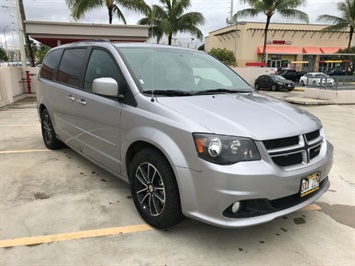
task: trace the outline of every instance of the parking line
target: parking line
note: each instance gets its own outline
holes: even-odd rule
[[[39,126],[39,124],[27,124],[23,125],[0,125],[0,127],[28,127]]]
[[[154,228],[146,224],[141,224],[139,225],[128,226],[122,227],[108,228],[92,230],[82,231],[62,234],[58,234],[42,236],[21,238],[16,239],[0,240],[0,248],[13,247],[17,246],[32,245],[36,245],[46,243],[57,242],[62,241],[79,239],[95,237],[114,235],[133,233],[140,232],[156,230]]]
[[[14,239],[0,240],[0,248],[4,248],[20,246],[24,246],[39,245],[39,244],[56,242],[97,237],[125,234],[143,232],[156,230],[147,224],[141,224],[139,225],[127,226],[121,227],[98,229],[81,231],[69,233],[40,236],[20,238]],[[313,211],[322,209],[317,204],[311,204],[299,210],[298,212],[303,211]],[[195,224],[195,221],[191,220],[184,222],[177,227]]]
[[[6,154],[21,153],[25,153],[40,152],[48,152],[52,150],[46,149],[37,149],[35,150],[23,150],[7,151],[0,151],[0,154]]]
[[[12,110],[0,110],[0,112],[6,112],[21,113],[34,113],[34,111],[26,111]]]

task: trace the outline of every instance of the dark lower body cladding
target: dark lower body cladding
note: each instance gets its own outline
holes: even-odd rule
[[[233,205],[229,206],[223,213],[224,216],[230,218],[249,218],[269,214],[275,212],[281,211],[292,207],[302,203],[312,197],[316,194],[320,192],[320,191],[325,185],[328,181],[328,177],[321,181],[321,182],[318,190],[314,192],[303,197],[300,197],[300,194],[298,193],[285,197],[273,200],[263,199],[255,199],[245,200],[240,202],[240,206],[237,212],[232,212]]]

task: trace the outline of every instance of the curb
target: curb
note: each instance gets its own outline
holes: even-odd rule
[[[308,105],[335,105],[336,103],[334,101],[326,100],[315,99],[311,98],[293,97],[288,97],[284,98],[284,101],[295,104]]]

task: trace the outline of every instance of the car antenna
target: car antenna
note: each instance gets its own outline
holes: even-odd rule
[[[154,99],[154,90],[152,90],[151,102],[152,102],[156,101]]]

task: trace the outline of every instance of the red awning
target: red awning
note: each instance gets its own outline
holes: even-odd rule
[[[322,52],[320,48],[318,47],[303,47],[302,53],[303,51],[303,53],[315,55],[322,54]]]
[[[266,49],[266,53],[269,54],[301,54],[302,52],[301,48],[293,46],[267,46]],[[263,46],[258,46],[257,48],[257,52],[259,55],[263,53]]]
[[[262,67],[266,67],[268,64],[265,62],[247,62],[246,61],[245,66],[253,66]]]
[[[320,48],[323,53],[326,54],[333,54],[338,52],[338,50],[343,49],[345,48],[339,47],[322,47]]]

